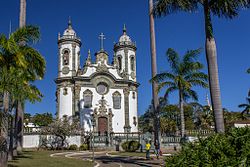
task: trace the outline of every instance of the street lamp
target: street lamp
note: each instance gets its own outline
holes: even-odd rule
[[[92,134],[91,132],[92,136],[91,134],[92,138],[92,160],[94,164],[94,128],[96,124],[95,117],[94,119],[94,114],[92,114],[91,117],[91,121],[93,129],[92,130]]]

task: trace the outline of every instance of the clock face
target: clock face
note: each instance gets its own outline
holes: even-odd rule
[[[108,88],[106,84],[104,83],[99,83],[97,86],[96,91],[97,89],[97,93],[100,93],[98,94],[103,95],[107,93],[108,92]]]
[[[63,67],[62,70],[63,75],[64,74],[68,74],[69,72],[69,67]]]

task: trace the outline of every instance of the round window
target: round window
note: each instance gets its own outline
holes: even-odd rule
[[[106,94],[108,92],[108,88],[106,84],[104,83],[99,83],[97,86],[97,93],[98,93],[102,95]]]

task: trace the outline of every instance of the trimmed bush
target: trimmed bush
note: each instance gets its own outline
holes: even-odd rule
[[[127,141],[123,143],[121,144],[123,145],[121,145],[124,151],[129,152],[134,152],[139,149],[140,145],[141,144],[137,141]]]
[[[84,144],[80,145],[79,149],[80,151],[84,151],[88,149],[88,145],[87,144]]]
[[[228,166],[250,166],[250,128],[234,128],[226,134],[216,134],[205,139],[199,139],[199,141],[195,143],[188,143],[184,145],[182,151],[175,155],[166,159],[166,166],[176,166],[180,167],[193,166],[221,167]]]
[[[77,150],[78,148],[79,147],[75,144],[71,144],[73,145],[70,145],[68,149],[71,150]]]

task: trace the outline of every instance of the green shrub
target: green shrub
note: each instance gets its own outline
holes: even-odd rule
[[[199,139],[199,142],[193,143],[188,143],[184,145],[182,151],[175,155],[166,159],[166,166],[177,166],[181,167],[192,166],[221,167],[228,166],[250,166],[250,128],[234,128],[226,134],[216,134],[205,139]]]
[[[122,147],[124,151],[129,152],[134,152],[139,149],[140,145],[141,144],[137,141],[127,141],[123,143],[122,142]]]
[[[71,144],[73,145],[70,145],[68,149],[71,150],[77,150],[78,148],[79,147],[75,144]]]
[[[79,149],[80,151],[84,151],[88,149],[88,145],[87,144],[84,144],[80,145]]]

